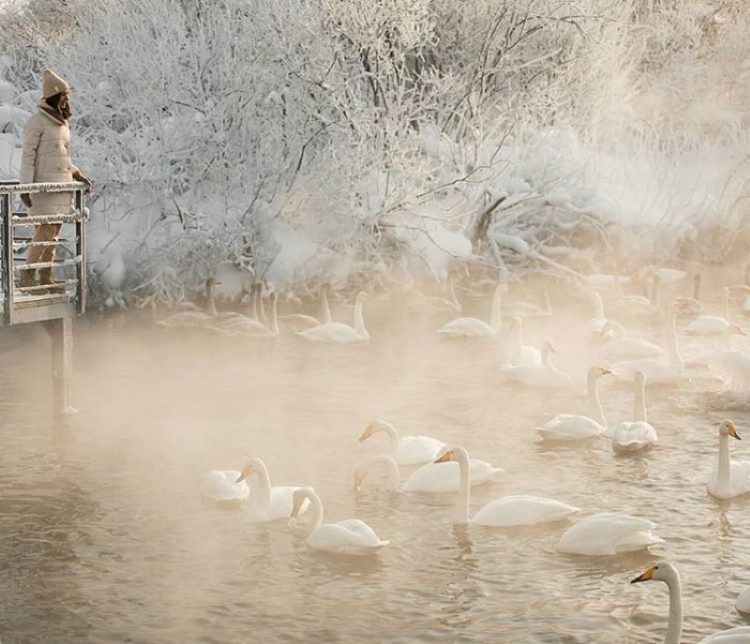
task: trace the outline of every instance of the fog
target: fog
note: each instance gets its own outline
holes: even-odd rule
[[[155,323],[169,312],[89,315],[76,323],[75,415],[60,428],[51,423],[47,338],[34,326],[3,332],[3,437],[0,542],[4,573],[2,639],[177,641],[411,641],[415,640],[652,642],[666,629],[667,597],[662,588],[634,589],[627,582],[649,563],[668,558],[683,572],[686,639],[743,623],[731,604],[744,583],[750,527],[743,518],[747,501],[716,502],[704,488],[716,460],[716,429],[721,418],[733,417],[741,434],[749,416],[743,397],[731,393],[705,370],[686,367],[678,386],[648,386],[648,418],[658,432],[659,444],[633,455],[617,456],[608,437],[570,444],[542,443],[535,429],[559,412],[588,413],[584,381],[590,364],[608,365],[606,345],[586,343],[584,331],[593,311],[589,289],[556,281],[537,281],[510,286],[504,300],[541,301],[541,285],[549,287],[554,315],[525,321],[526,343],[537,346],[547,337],[556,345],[555,364],[572,378],[571,386],[547,390],[511,383],[501,371],[511,337],[507,315],[499,334],[486,338],[448,339],[435,332],[456,313],[428,311],[416,294],[373,289],[363,309],[370,343],[348,346],[309,343],[284,329],[278,338],[226,337],[206,329],[163,328]],[[431,435],[504,469],[497,481],[472,488],[472,509],[492,499],[513,494],[534,494],[575,504],[585,516],[606,510],[653,520],[664,545],[612,557],[567,556],[556,552],[556,541],[573,520],[516,529],[453,526],[455,494],[389,493],[384,477],[373,471],[355,493],[352,474],[357,464],[389,448],[384,434],[358,443],[363,428],[376,417],[391,421],[402,433]],[[221,507],[201,499],[200,479],[212,469],[241,469],[253,456],[264,460],[275,485],[312,485],[323,501],[326,522],[358,517],[391,543],[376,554],[360,557],[315,551],[284,519],[268,524],[248,524],[245,504]],[[601,400],[611,425],[632,419],[633,386],[601,378]],[[492,286],[458,279],[457,293],[466,314],[488,320]],[[717,285],[742,282],[740,266],[704,273],[706,310],[720,312]],[[680,349],[685,358],[726,347],[728,341],[687,336],[683,319],[678,322]],[[628,332],[664,345],[663,312],[650,321],[627,320]],[[334,320],[350,321],[352,295],[342,292],[331,299]],[[689,277],[663,288],[663,300],[690,292]],[[316,308],[314,303],[281,304],[280,313]],[[748,350],[746,337],[732,338],[732,348]],[[744,442],[731,447],[741,460]],[[735,307],[733,318],[748,329]],[[402,480],[414,469],[401,467]]]

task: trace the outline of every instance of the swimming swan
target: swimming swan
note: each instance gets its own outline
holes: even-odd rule
[[[352,555],[366,555],[375,553],[383,547],[388,545],[390,541],[380,539],[374,531],[363,521],[356,519],[349,519],[323,525],[323,505],[321,500],[311,487],[296,489],[293,494],[293,503],[290,526],[294,527],[297,523],[297,518],[305,502],[308,501],[311,505],[310,513],[311,517],[310,523],[305,527],[306,542],[311,548],[337,554]]]
[[[512,334],[512,345],[510,359],[510,364],[516,366],[538,366],[542,364],[541,351],[535,347],[524,344],[523,333],[523,322],[521,317],[516,316],[512,319],[510,327]]]
[[[411,465],[432,462],[442,450],[446,444],[430,436],[414,435],[400,436],[393,424],[381,419],[376,419],[366,426],[358,440],[361,444],[377,433],[385,433],[389,440],[391,453],[397,465]]]
[[[655,524],[647,520],[626,515],[610,513],[599,513],[585,518],[571,526],[561,537],[556,545],[558,553],[592,556],[611,556],[645,549],[654,544],[663,543],[662,539],[652,533]]]
[[[588,397],[592,412],[592,417],[582,415],[570,414],[560,414],[549,421],[542,427],[537,429],[543,440],[550,441],[571,441],[582,440],[603,435],[606,431],[606,422],[598,391],[598,383],[600,378],[611,373],[609,369],[593,366],[588,369],[587,381]]]
[[[667,629],[663,644],[679,644],[681,639],[683,615],[682,606],[682,597],[680,577],[676,567],[669,563],[663,562],[646,568],[642,574],[631,580],[631,584],[654,580],[662,581],[667,585],[669,592],[669,613]],[[740,626],[716,633],[700,640],[699,644],[747,644],[750,640],[750,626]]]
[[[279,316],[279,318],[287,327],[291,326],[296,331],[301,331],[325,324],[330,323],[332,319],[327,293],[329,287],[325,285],[321,288],[320,295],[320,306],[319,304],[320,319],[310,315],[296,313]]]
[[[734,422],[730,420],[723,420],[719,427],[719,447],[717,467],[713,472],[707,486],[707,492],[717,498],[726,499],[750,493],[750,462],[744,461],[731,461],[729,451],[729,436],[741,441],[736,429]]]
[[[253,485],[250,493],[246,519],[253,523],[262,523],[289,518],[291,513],[293,493],[301,487],[283,486],[272,486],[268,470],[263,461],[258,458],[251,458],[236,480],[237,484],[243,482],[252,475],[256,476],[258,485]],[[307,501],[300,509],[300,513],[307,511],[310,505]]]
[[[738,325],[734,324],[730,321],[729,301],[729,288],[723,287],[721,294],[724,317],[712,315],[701,315],[694,320],[686,327],[685,332],[691,335],[717,335],[729,333],[734,333],[742,335],[747,335]]]
[[[478,337],[494,335],[500,331],[502,317],[501,310],[501,305],[502,295],[508,288],[503,284],[499,284],[495,289],[492,302],[491,313],[491,319],[489,324],[475,317],[461,317],[453,320],[447,323],[438,329],[438,333],[454,337]]]
[[[676,327],[676,317],[673,311],[669,317],[667,324],[667,337],[668,341],[667,352],[668,357],[666,362],[653,359],[643,359],[617,362],[610,366],[617,380],[633,380],[636,371],[643,371],[650,383],[659,384],[674,384],[681,379],[684,368],[684,361],[679,351]]]
[[[201,496],[205,499],[214,502],[228,502],[243,501],[249,497],[250,493],[249,487],[246,482],[238,480],[242,472],[235,470],[212,470],[203,476],[200,487],[201,491]]]
[[[562,387],[570,385],[571,381],[570,377],[558,369],[551,361],[550,354],[557,351],[556,350],[551,340],[547,339],[542,345],[541,353],[542,359],[542,364],[535,366],[511,366],[502,368],[501,373],[508,378],[518,383],[536,387],[547,388]]]
[[[615,427],[612,436],[612,444],[614,452],[623,453],[630,453],[641,450],[656,443],[658,439],[655,429],[647,420],[645,391],[646,375],[641,371],[636,371],[634,378],[634,390],[635,394],[634,413],[634,420],[630,422],[624,422]]]
[[[359,292],[355,300],[354,319],[354,327],[342,323],[332,322],[328,322],[303,331],[295,332],[300,336],[310,341],[316,342],[339,343],[357,343],[369,341],[369,335],[365,327],[363,313],[364,302],[369,298],[365,292]]]
[[[470,492],[470,482],[469,478],[470,460],[468,452],[463,447],[450,447],[436,460],[436,464],[452,461],[457,462],[460,472],[460,487],[456,507],[455,523],[460,525],[470,523],[477,525],[496,527],[506,527],[534,525],[564,520],[581,509],[556,500],[526,495],[507,496],[491,501],[482,507],[473,517],[469,518]]]

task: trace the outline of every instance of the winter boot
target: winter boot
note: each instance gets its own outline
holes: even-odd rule
[[[55,281],[52,275],[52,268],[43,268],[39,270],[39,283],[42,285],[49,285],[49,287],[46,291],[47,294],[61,294],[65,293],[65,288],[64,284]]]
[[[26,270],[22,269],[20,271],[19,288],[23,289],[24,288],[32,287],[37,285],[36,276],[36,269],[30,269]]]

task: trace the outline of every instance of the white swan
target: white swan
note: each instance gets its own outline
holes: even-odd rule
[[[447,323],[438,329],[438,333],[454,337],[479,337],[493,335],[499,332],[502,318],[501,311],[502,294],[508,289],[504,284],[499,284],[494,291],[491,310],[491,319],[489,324],[475,317],[461,317],[453,320]]]
[[[523,331],[523,322],[521,317],[516,316],[511,320],[512,345],[510,359],[510,364],[516,366],[538,366],[542,364],[542,359],[540,350],[535,347],[524,344]]]
[[[270,295],[271,303],[271,313],[270,324],[267,326],[252,318],[239,314],[229,317],[223,319],[219,319],[212,323],[212,327],[220,332],[224,335],[232,337],[279,337],[279,331],[277,309],[277,304],[278,296],[275,292]]]
[[[746,587],[738,596],[735,603],[735,607],[739,612],[746,613],[750,613],[750,587]]]
[[[675,297],[675,303],[678,308],[680,315],[685,316],[690,316],[699,315],[703,310],[703,305],[701,301],[701,292],[702,278],[701,273],[696,272],[693,278],[693,289],[691,297]]]
[[[609,337],[614,338],[607,342],[604,348],[607,355],[612,358],[644,358],[661,357],[665,355],[664,350],[657,345],[642,338],[628,337],[623,326],[615,321],[608,320],[602,329],[602,336],[605,338]]]
[[[279,316],[279,320],[288,327],[292,327],[295,331],[300,331],[304,330],[325,324],[330,323],[332,319],[327,293],[329,287],[325,285],[321,288],[320,295],[320,302],[319,307],[320,319],[311,315],[295,313]]]
[[[204,499],[215,502],[229,502],[244,501],[249,497],[250,493],[249,487],[246,482],[238,480],[242,472],[235,470],[212,470],[205,474],[202,479],[200,485],[201,495]]]
[[[491,501],[482,507],[473,517],[469,518],[470,492],[470,460],[468,452],[463,447],[450,447],[436,460],[438,464],[455,460],[459,467],[460,481],[454,524],[472,524],[495,527],[507,527],[533,525],[559,521],[567,518],[571,515],[580,511],[580,509],[556,500],[533,496],[521,495],[504,497]]]
[[[330,322],[302,331],[298,331],[297,334],[309,341],[335,343],[354,343],[365,342],[369,340],[369,335],[364,324],[363,310],[364,302],[369,298],[365,292],[359,292],[355,300],[354,319],[354,327],[342,323]]]
[[[723,420],[719,427],[719,447],[717,467],[713,472],[707,485],[707,492],[717,498],[726,499],[750,493],[750,462],[746,461],[739,462],[730,460],[729,447],[729,436],[741,441],[741,439],[736,430],[735,424],[730,420]]]
[[[459,491],[460,485],[460,469],[457,463],[450,462],[428,463],[411,473],[400,488],[398,467],[393,457],[386,455],[381,455],[356,468],[355,475],[355,488],[359,489],[367,474],[374,466],[384,465],[387,472],[388,487],[393,491],[428,493],[446,493]],[[470,459],[469,465],[470,485],[475,486],[480,485],[495,479],[504,471],[484,461],[474,459]]]
[[[445,443],[429,436],[415,435],[400,436],[395,427],[390,423],[381,419],[376,419],[367,425],[359,438],[359,442],[363,443],[376,433],[385,433],[388,437],[392,456],[398,465],[412,465],[432,462],[444,448]]]
[[[509,366],[501,369],[501,373],[512,381],[536,387],[547,388],[564,387],[570,385],[571,381],[570,377],[566,374],[560,371],[551,361],[550,354],[556,351],[551,341],[547,338],[542,345],[541,353],[542,357],[542,364],[535,366]]]
[[[363,521],[356,519],[349,519],[323,525],[323,505],[321,500],[311,487],[296,489],[293,494],[293,504],[290,525],[295,526],[297,517],[307,499],[311,505],[310,513],[311,517],[310,522],[305,531],[307,544],[312,548],[337,554],[354,555],[366,555],[375,553],[383,547],[389,545],[390,541],[380,539],[374,531]]]
[[[246,514],[246,520],[253,523],[262,523],[289,518],[292,510],[292,501],[294,491],[302,488],[290,486],[272,486],[267,467],[261,459],[252,457],[236,479],[237,484],[245,482],[248,477],[255,475],[258,484],[252,486]],[[300,507],[299,513],[306,512],[310,505],[308,500]]]
[[[600,294],[596,291],[592,291],[591,295],[594,303],[594,316],[588,321],[585,333],[585,339],[590,342],[600,342],[609,339],[610,336],[605,335],[606,328],[609,321],[606,317],[605,313],[603,300]]]
[[[664,644],[680,644],[681,639],[683,615],[680,577],[676,568],[670,563],[662,562],[647,568],[642,574],[631,580],[631,584],[654,580],[662,581],[667,585],[669,592],[669,613],[667,629],[664,640]],[[750,626],[740,626],[716,633],[700,640],[699,644],[748,644],[750,640]]]
[[[662,539],[652,533],[655,524],[647,520],[626,515],[610,513],[600,513],[583,519],[572,526],[562,535],[557,544],[557,551],[561,553],[591,556],[610,556],[645,549],[652,545],[663,543]]]
[[[216,285],[221,283],[214,277],[210,277],[205,281],[206,303],[205,310],[186,310],[175,313],[161,320],[157,321],[157,325],[173,328],[195,328],[211,326],[218,314],[215,304],[214,290]]]
[[[642,371],[637,371],[634,377],[634,386],[635,398],[633,422],[624,422],[615,427],[612,436],[612,446],[614,451],[620,453],[630,453],[638,451],[655,444],[658,439],[655,429],[647,420],[645,389],[646,377]]]
[[[632,380],[637,371],[643,371],[650,383],[659,384],[674,384],[681,379],[684,368],[684,362],[679,352],[676,328],[676,317],[673,311],[669,317],[667,324],[667,338],[668,342],[667,351],[668,357],[666,362],[653,359],[644,359],[618,362],[613,364],[611,368],[616,378],[620,380]]]
[[[248,316],[234,311],[226,311],[216,314],[212,325],[221,329],[225,324],[229,329],[234,325],[244,329],[245,335],[254,331],[258,334],[265,334],[266,328],[264,324],[260,321],[259,312],[259,308],[262,307],[262,286],[259,284],[254,284],[251,290],[253,310],[253,317]]]
[[[716,335],[730,333],[734,333],[742,335],[747,335],[738,325],[734,324],[730,321],[729,301],[729,289],[724,287],[721,294],[724,317],[709,315],[700,315],[687,326],[685,332],[692,335]]]
[[[658,273],[650,273],[646,276],[651,278],[651,287],[650,294],[647,296],[632,294],[623,296],[611,304],[612,306],[620,315],[631,317],[652,316],[659,314],[659,298],[661,278]]]
[[[598,393],[598,386],[599,378],[612,373],[609,369],[593,366],[588,370],[587,379],[588,398],[592,411],[592,417],[573,414],[560,414],[549,421],[542,427],[537,429],[543,440],[550,441],[571,441],[582,440],[603,435],[606,431],[606,421]]]
[[[543,289],[543,307],[535,303],[521,300],[508,303],[504,308],[503,313],[515,317],[528,318],[551,317],[553,313],[548,291],[545,286]]]

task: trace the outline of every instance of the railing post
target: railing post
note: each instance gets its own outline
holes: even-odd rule
[[[76,256],[80,258],[76,268],[77,282],[77,311],[79,315],[84,314],[86,307],[86,295],[87,291],[86,276],[85,250],[86,246],[84,216],[85,198],[82,188],[75,191],[75,206],[78,216],[75,226],[76,236]]]
[[[52,377],[53,413],[57,419],[69,413],[71,397],[71,384],[73,368],[73,336],[72,332],[73,324],[72,318],[59,318],[43,322],[44,326],[50,337],[51,345],[51,365]]]
[[[0,199],[0,212],[2,216],[2,221],[0,224],[2,231],[2,270],[4,278],[3,284],[4,302],[4,321],[7,326],[13,324],[14,294],[14,273],[13,244],[12,199],[12,194],[8,193],[3,193]]]

